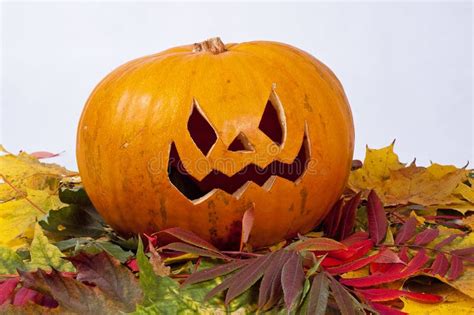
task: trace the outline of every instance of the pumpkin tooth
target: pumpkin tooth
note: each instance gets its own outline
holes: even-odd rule
[[[254,183],[266,191],[270,191],[277,177],[279,177],[298,184],[306,169],[309,162],[308,140],[307,133],[305,132],[298,155],[295,158],[292,163],[285,163],[278,160],[275,160],[265,167],[261,168],[253,163],[249,164],[233,175],[229,176],[217,170],[211,170],[201,181],[192,176],[183,165],[175,144],[172,142],[168,164],[168,176],[170,181],[185,197],[194,202],[200,202],[212,195],[214,190],[218,189],[223,191],[237,199],[241,197],[248,187],[249,183]]]

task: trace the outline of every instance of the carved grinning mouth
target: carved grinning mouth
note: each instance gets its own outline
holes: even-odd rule
[[[276,176],[295,182],[303,175],[307,167],[310,157],[308,136],[305,132],[299,153],[291,163],[286,163],[276,160],[272,162],[264,168],[262,168],[252,163],[246,166],[238,172],[231,176],[229,176],[217,170],[212,170],[200,181],[189,174],[183,165],[180,157],[174,142],[171,145],[170,154],[168,164],[168,175],[171,182],[182,194],[192,201],[196,201],[217,189],[223,190],[237,198],[243,193],[249,182],[253,182],[266,189],[269,190],[273,181]]]

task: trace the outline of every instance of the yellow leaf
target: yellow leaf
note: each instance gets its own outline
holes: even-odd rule
[[[428,168],[422,167],[418,167],[412,163],[409,167],[400,169],[392,172],[389,179],[385,181],[383,186],[379,188],[386,204],[392,205],[413,203],[427,206],[437,204],[446,204],[460,202],[459,198],[453,195],[453,193],[458,184],[466,179],[468,173],[463,169],[456,169],[450,172],[446,171],[452,167],[444,168],[432,165]]]
[[[342,278],[347,279],[354,278],[365,277],[369,275],[369,267],[367,266],[364,267],[357,270],[351,271],[350,271],[341,275]]]
[[[474,204],[474,186],[469,186],[463,183],[461,183],[456,187],[455,192],[455,193],[461,196],[469,202]]]
[[[24,198],[0,203],[0,245],[12,248],[18,248],[27,244],[32,235],[32,228],[35,221],[43,216],[51,209],[57,209],[63,206],[57,195],[52,195],[43,190],[34,190],[26,189],[27,194],[30,201],[44,211],[42,212],[33,206]]]
[[[21,194],[26,192],[26,189],[42,190],[46,190],[52,193],[58,190],[59,180],[65,176],[75,174],[56,164],[41,163],[38,159],[22,151],[19,155],[15,155],[8,153],[4,155],[0,155],[0,175],[2,176],[18,190],[16,191],[6,183],[0,183],[0,202],[10,200],[16,197],[21,197]],[[5,152],[5,150],[0,148],[0,151]]]
[[[407,166],[399,162],[398,156],[393,151],[394,143],[389,146],[381,149],[373,149],[367,148],[365,161],[362,167],[352,172],[349,177],[348,187],[354,191],[375,190],[385,205],[401,205],[416,204],[424,206],[435,207],[439,205],[446,205],[450,208],[464,212],[474,208],[473,199],[474,191],[470,186],[463,184],[468,178],[469,171],[463,168],[458,168],[451,165],[442,165],[434,163],[427,167],[418,167],[414,162]]]
[[[474,215],[471,215],[462,219],[464,225],[470,228],[472,232],[473,229],[474,231]]]
[[[372,149],[366,146],[366,155],[363,166],[361,168],[354,171],[350,174],[348,185],[353,190],[357,191],[365,189],[372,189],[380,186],[382,182],[390,177],[390,172],[404,167],[404,164],[400,163],[397,154],[395,154],[393,150],[394,146],[394,142],[386,147],[379,149]]]
[[[448,314],[463,315],[474,314],[474,300],[468,296],[445,285],[441,284],[431,285],[425,292],[442,296],[444,299],[443,303],[433,304],[422,303],[406,298],[401,298],[404,304],[402,311],[411,314],[424,315],[422,314],[431,315],[443,315]]]

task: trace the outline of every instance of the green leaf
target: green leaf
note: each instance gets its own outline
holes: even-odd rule
[[[163,276],[158,276],[154,273],[153,268],[143,250],[143,244],[139,238],[137,257],[137,261],[140,272],[140,277],[139,281],[145,296],[143,305],[138,306],[134,314],[210,314],[232,312],[243,307],[250,310],[252,292],[248,291],[247,293],[241,295],[241,298],[235,300],[226,308],[222,300],[217,298],[213,299],[208,302],[204,302],[204,298],[207,292],[218,283],[220,279],[211,280],[190,286],[182,290],[178,283],[169,277]],[[244,309],[241,310],[244,314]]]
[[[51,267],[57,270],[62,271],[68,271],[72,272],[76,270],[71,263],[63,259],[64,256],[60,250],[55,246],[49,243],[48,238],[44,234],[39,224],[36,224],[34,237],[32,242],[30,250],[31,260],[29,264],[29,267],[34,269],[39,268],[46,270],[51,270]]]
[[[20,257],[15,251],[11,249],[6,247],[0,246],[0,275],[7,274],[16,274],[17,269],[25,269],[25,265]]]
[[[122,263],[125,263],[133,254],[131,251],[122,249],[121,247],[115,244],[108,241],[92,241],[87,243],[84,247],[80,248],[80,250],[86,252],[90,254],[96,254],[104,251],[117,259]]]
[[[55,234],[63,236],[78,237],[83,237],[85,236],[95,238],[101,236],[106,232],[102,224],[98,221],[85,210],[77,205],[69,205],[58,210],[49,212],[48,216],[43,220],[39,222],[42,228]]]
[[[59,189],[59,197],[62,202],[68,204],[73,204],[85,206],[89,206],[92,205],[92,204],[86,192],[82,186],[83,185],[74,185],[74,187],[64,187],[64,186]]]

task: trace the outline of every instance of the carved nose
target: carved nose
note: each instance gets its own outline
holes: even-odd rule
[[[255,151],[253,146],[245,135],[245,134],[241,132],[237,135],[229,146],[228,149],[229,151],[246,152],[251,152]]]

